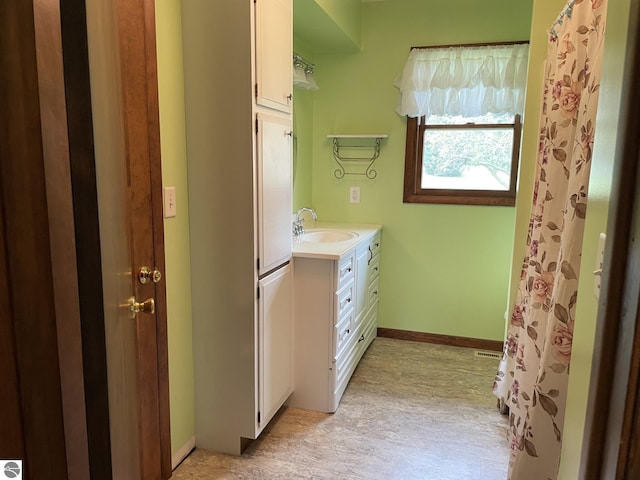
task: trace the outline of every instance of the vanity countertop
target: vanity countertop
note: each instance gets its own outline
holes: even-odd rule
[[[357,235],[352,238],[343,241],[333,242],[310,242],[295,238],[293,240],[293,257],[315,258],[326,259],[338,259],[348,253],[363,241],[371,237],[377,232],[382,229],[382,225],[372,224],[346,223],[324,222],[317,222],[309,221],[305,227],[305,232],[308,233],[321,230],[331,230],[356,233]]]

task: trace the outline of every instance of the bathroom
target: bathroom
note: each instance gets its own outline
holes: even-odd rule
[[[190,249],[195,208],[216,208],[225,214],[237,203],[248,204],[252,195],[236,195],[239,182],[253,190],[252,161],[244,163],[245,174],[224,186],[224,198],[214,204],[187,200],[194,184],[186,179],[188,163],[184,36],[191,26],[182,22],[183,7],[199,2],[214,11],[221,3],[202,0],[63,2],[5,0],[0,18],[0,62],[3,66],[2,153],[0,184],[0,270],[2,298],[3,362],[9,375],[3,400],[4,459],[28,459],[27,469],[38,478],[107,478],[112,468],[138,470],[142,440],[152,439],[146,464],[168,475],[196,444],[195,390],[207,383],[194,381],[194,326],[199,305],[192,296],[192,265],[200,260]],[[547,30],[567,2],[563,0],[504,1],[342,0],[293,0],[299,12],[313,13],[312,27],[304,34],[297,19],[295,50],[316,65],[317,91],[295,91],[295,208],[313,206],[322,220],[373,222],[383,226],[378,327],[421,337],[467,339],[501,345],[516,293],[532,197]],[[506,39],[530,39],[531,48],[516,207],[402,204],[405,121],[393,111],[397,92],[393,84],[411,46]],[[607,360],[617,374],[625,373],[616,336],[595,331],[624,317],[607,299],[630,289],[604,288],[608,298],[597,300],[598,273],[618,281],[638,266],[618,248],[632,219],[636,156],[620,156],[622,141],[640,138],[635,130],[638,99],[623,72],[638,65],[624,56],[637,44],[638,0],[609,1],[596,139],[593,154],[579,286],[568,305],[577,305],[570,378],[565,364],[559,366],[569,381],[560,479],[578,478],[579,458],[590,461],[604,452],[588,428],[593,426],[593,388],[610,394],[608,368],[590,382],[591,366]],[[336,179],[329,135],[384,134],[374,178]],[[230,40],[234,28],[223,24],[215,44],[233,66],[218,69],[220,76],[251,70],[250,35],[245,35],[244,54]],[[235,105],[215,106],[218,113],[196,123],[210,132],[236,112]],[[607,231],[614,275],[599,266],[599,236]],[[244,263],[255,281],[254,235],[243,235]],[[596,404],[599,427],[624,409],[609,407],[606,396]],[[230,282],[227,267],[216,278],[246,292],[254,307],[257,289]],[[226,2],[244,11],[241,20],[248,32],[254,2]],[[153,397],[150,408],[139,408],[137,391],[141,383]],[[602,11],[607,0],[576,0],[570,4]],[[253,108],[250,75],[244,75],[243,100]],[[161,256],[131,254],[138,241]],[[252,140],[227,146],[242,149],[253,160]],[[224,235],[227,225],[215,221],[216,239]],[[360,203],[350,201],[352,188],[359,189]],[[150,175],[128,175],[131,165]],[[233,378],[253,381],[256,371]],[[566,277],[577,272],[555,264]],[[145,428],[134,419],[147,412]],[[373,342],[374,347],[393,341],[383,337]],[[568,320],[563,309],[557,309],[558,321]],[[435,345],[393,340],[398,345]],[[549,397],[539,407],[554,410]],[[619,333],[622,340],[630,338],[628,327]],[[552,388],[542,393],[555,398],[559,392]],[[254,213],[237,217],[250,224]],[[321,34],[330,45],[317,46]],[[228,164],[233,155],[215,157]],[[606,445],[634,446],[613,440]],[[619,182],[632,190],[620,192]],[[580,453],[588,443],[590,455]]]
[[[306,12],[324,14],[316,32],[300,32],[294,10],[294,50],[313,63],[319,91],[294,90],[295,161],[294,166],[294,209],[312,205],[321,220],[382,224],[384,229],[381,286],[384,296],[379,305],[378,326],[384,328],[501,342],[504,338],[505,315],[520,268],[535,157],[537,146],[537,121],[524,121],[518,200],[515,207],[402,204],[402,186],[404,171],[405,121],[393,111],[398,91],[393,85],[411,46],[531,40],[529,83],[525,113],[539,106],[542,62],[546,54],[544,32],[566,2],[558,0],[513,2],[504,0],[429,2],[409,0],[323,2],[310,0],[294,0]],[[184,82],[181,72],[182,61],[180,0],[172,0],[156,4],[161,129],[164,184],[177,187],[177,217],[165,221],[172,454],[178,461],[192,447],[194,434],[194,404],[189,256],[189,216],[187,199],[186,144],[184,133]],[[579,457],[588,383],[590,354],[597,306],[586,284],[580,294],[580,306],[586,319],[583,334],[575,336],[576,351],[585,358],[572,370],[565,444],[567,448],[563,462],[569,479]],[[388,134],[376,163],[377,176],[373,180],[362,177],[334,178],[335,164],[327,134]],[[605,229],[611,165],[597,165],[600,183],[593,191],[599,193],[590,209],[583,254],[590,267],[595,256],[597,233]],[[360,187],[360,204],[349,203],[349,188]],[[610,12],[610,23],[624,21]]]

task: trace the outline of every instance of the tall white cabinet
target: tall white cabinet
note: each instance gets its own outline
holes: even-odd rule
[[[291,72],[292,64],[292,0],[190,0],[182,2],[187,148],[190,216],[192,304],[195,386],[195,417],[196,445],[202,448],[239,455],[249,439],[255,439],[291,393],[293,388],[292,354],[293,349],[291,240],[292,182]]]

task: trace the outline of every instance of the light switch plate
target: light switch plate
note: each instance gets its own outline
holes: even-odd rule
[[[606,233],[600,233],[597,250],[596,257],[596,263],[594,273],[594,296],[598,299],[600,295],[601,285],[601,281],[604,255],[606,239]]]
[[[175,187],[164,187],[164,218],[170,218],[175,217],[177,213],[176,200],[176,191]]]

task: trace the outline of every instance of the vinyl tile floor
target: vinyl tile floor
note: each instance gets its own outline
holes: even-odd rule
[[[474,350],[470,349],[383,338],[376,338],[363,357],[352,378],[336,413],[330,414],[284,407],[260,436],[238,457],[195,449],[174,472],[173,480],[241,479],[414,480],[505,480],[507,472],[509,449],[505,435],[507,418],[499,413],[491,389],[498,363],[496,359],[474,357]]]

